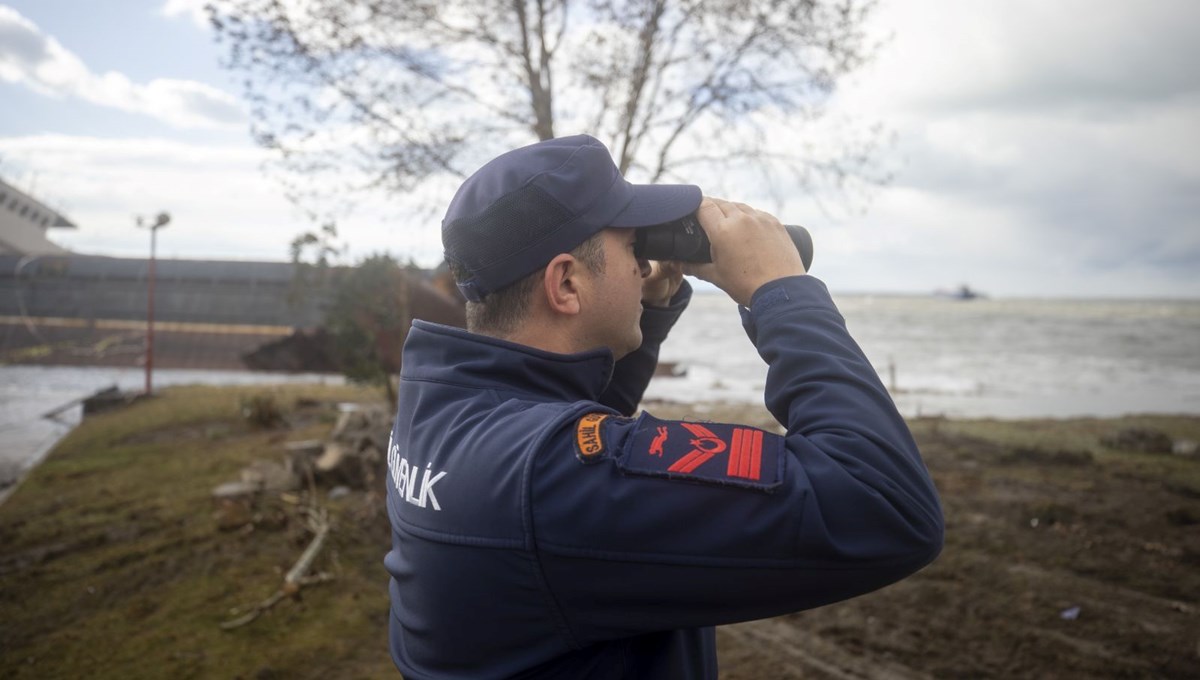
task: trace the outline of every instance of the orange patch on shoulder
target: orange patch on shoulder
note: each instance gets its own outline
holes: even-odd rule
[[[578,452],[581,456],[589,458],[599,455],[605,451],[605,443],[602,436],[601,427],[604,420],[610,417],[609,414],[591,413],[584,416],[578,421],[576,435],[576,443]]]

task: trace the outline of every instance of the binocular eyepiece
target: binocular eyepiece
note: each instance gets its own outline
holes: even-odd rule
[[[649,260],[711,263],[710,241],[694,214],[672,222],[636,230],[634,252],[636,257]],[[795,246],[800,254],[806,271],[810,268],[813,256],[813,242],[810,234],[805,228],[797,225],[784,225]]]

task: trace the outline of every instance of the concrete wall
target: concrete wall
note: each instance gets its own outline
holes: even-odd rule
[[[298,305],[288,304],[294,269],[290,263],[181,260],[157,260],[155,282],[155,319],[159,321],[311,327],[320,324],[327,294],[310,294]],[[27,257],[0,254],[0,316],[60,317],[92,319],[146,319],[148,260],[75,255]]]

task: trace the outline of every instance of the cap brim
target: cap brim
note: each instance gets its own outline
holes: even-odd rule
[[[690,215],[698,209],[702,199],[702,193],[699,187],[694,185],[632,185],[634,198],[618,215],[608,222],[608,226],[618,228],[634,228],[654,226],[675,220]]]

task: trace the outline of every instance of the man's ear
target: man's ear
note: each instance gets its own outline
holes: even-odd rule
[[[547,304],[551,311],[561,314],[570,315],[575,315],[579,313],[581,308],[580,291],[580,270],[579,263],[572,255],[564,253],[556,256],[544,269],[543,280],[543,291]]]

